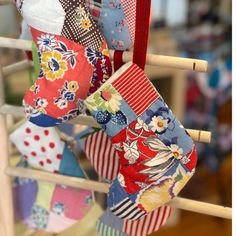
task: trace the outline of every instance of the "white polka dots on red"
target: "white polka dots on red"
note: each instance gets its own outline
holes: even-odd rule
[[[19,128],[10,135],[10,139],[16,146],[23,156],[28,162],[30,166],[38,169],[42,169],[47,171],[57,173],[59,172],[60,164],[65,144],[60,138],[58,134],[54,128],[45,128],[39,127],[27,121]]]

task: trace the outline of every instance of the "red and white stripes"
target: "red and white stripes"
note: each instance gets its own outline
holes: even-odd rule
[[[165,224],[169,217],[171,213],[171,207],[167,206],[162,206],[156,210],[151,213],[150,213],[143,217],[139,220],[138,221],[124,220],[123,229],[122,231],[132,236],[145,236],[150,234],[158,230],[161,226]]]
[[[122,75],[115,80],[112,84],[138,116],[140,115],[150,107],[153,102],[156,101],[159,96],[159,95],[149,80],[144,73],[136,64],[132,64]]]
[[[106,134],[103,130],[101,130],[89,136],[85,139],[85,141],[84,150],[86,155],[94,167],[97,173],[102,177],[109,180],[113,180],[117,177],[120,166],[119,161],[119,157],[117,152],[108,138]]]

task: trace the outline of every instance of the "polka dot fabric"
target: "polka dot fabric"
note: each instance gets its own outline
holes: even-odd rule
[[[79,220],[83,219],[90,210],[93,204],[93,192],[86,190],[53,184],[45,182],[35,181],[24,181],[18,178],[15,184],[15,190],[16,200],[15,198],[17,215],[30,228],[37,229],[58,233],[70,227]],[[74,177],[86,178],[86,177],[78,162],[72,152],[68,149],[66,144],[61,140],[55,128],[45,128],[39,127],[27,121],[11,134],[10,138],[23,156],[23,167],[32,168]],[[25,202],[26,195],[30,202]]]
[[[11,140],[16,146],[23,156],[28,162],[31,167],[38,169],[46,170],[46,171],[58,173],[60,167],[60,163],[62,158],[63,151],[65,147],[65,142],[61,141],[59,136],[54,128],[45,128],[39,127],[35,125],[30,122],[26,122],[10,136]]]

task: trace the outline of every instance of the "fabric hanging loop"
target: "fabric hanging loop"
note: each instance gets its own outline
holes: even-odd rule
[[[124,63],[122,58],[123,56],[123,52],[125,51],[115,50],[114,53],[114,59],[113,57],[114,65],[114,70],[117,71]]]
[[[141,69],[144,69],[146,61],[146,56],[148,39],[149,29],[150,14],[151,4],[151,0],[137,0],[136,9],[136,17],[135,34],[134,47],[133,62],[138,65]]]

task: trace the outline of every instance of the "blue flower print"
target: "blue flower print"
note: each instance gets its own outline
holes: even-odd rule
[[[67,92],[64,94],[64,98],[69,101],[74,101],[75,97],[75,93],[69,92]]]

